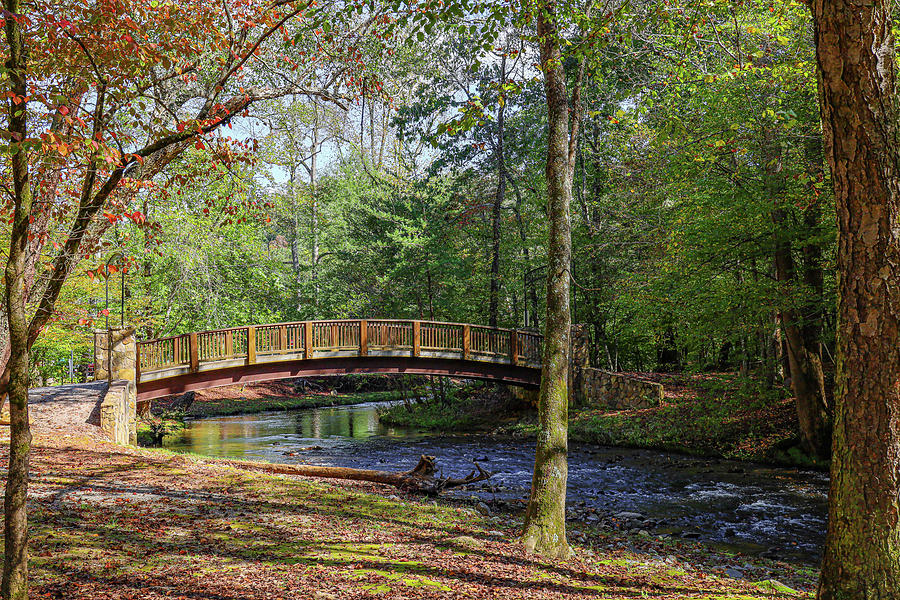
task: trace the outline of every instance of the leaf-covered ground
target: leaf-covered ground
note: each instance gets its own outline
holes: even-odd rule
[[[727,577],[721,566],[734,559],[698,545],[668,545],[649,537],[630,539],[616,532],[594,532],[587,547],[579,547],[573,560],[549,563],[523,553],[505,519],[482,516],[469,508],[401,494],[391,488],[260,474],[218,464],[213,460],[158,451],[124,448],[82,438],[42,439],[39,435],[32,464],[31,517],[33,598],[235,599],[438,598],[615,598],[754,599],[799,597],[776,587]],[[811,572],[781,563],[757,563],[757,575],[809,589]]]

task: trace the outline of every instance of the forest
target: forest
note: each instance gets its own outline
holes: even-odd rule
[[[544,335],[541,385],[525,420],[493,430],[526,435],[534,472],[525,510],[494,554],[456,538],[453,546],[487,573],[502,571],[497,555],[517,562],[521,545],[546,561],[540,571],[504,575],[530,582],[548,577],[556,586],[525,589],[526,597],[740,597],[895,598],[900,596],[900,429],[900,176],[893,6],[886,2],[735,0],[583,1],[415,0],[184,0],[4,0],[1,82],[5,107],[0,123],[4,316],[0,321],[0,384],[8,422],[2,598],[163,597],[165,582],[192,581],[190,571],[227,569],[176,543],[164,551],[195,557],[184,571],[159,573],[145,593],[126,556],[100,561],[110,545],[85,551],[100,571],[54,564],[53,527],[79,516],[87,523],[109,520],[104,503],[62,514],[29,498],[29,484],[105,476],[104,465],[132,463],[104,446],[41,429],[40,409],[29,418],[29,390],[90,381],[97,368],[94,332],[129,327],[140,341],[263,324],[343,319],[388,319],[463,323]],[[618,571],[609,534],[572,556],[566,536],[567,440],[586,443],[766,462],[832,474],[813,567],[784,585],[730,587],[698,571],[664,584]],[[458,587],[432,566],[411,565],[417,551],[397,540],[442,527],[466,536],[466,508],[443,504],[417,524],[401,522],[402,505],[382,508],[368,487],[321,487],[221,463],[206,483],[177,483],[180,470],[202,481],[204,464],[161,450],[134,450],[158,485],[239,494],[245,511],[256,494],[266,497],[271,524],[231,524],[273,534],[267,550],[230,535],[228,564],[252,561],[266,589],[193,587],[189,597],[315,597],[522,597],[497,582]],[[403,380],[405,406],[385,413],[394,425],[459,429],[466,418],[494,423],[510,401],[499,388],[430,378]],[[663,384],[660,409],[620,413],[569,407],[570,326],[585,326],[589,365],[606,372]],[[280,501],[291,494],[328,517],[318,532],[302,520],[293,523],[322,548],[286,550],[272,523],[293,518]],[[337,542],[356,518],[395,528],[356,556]],[[349,584],[307,595],[294,577],[327,578],[328,560],[355,568]],[[405,389],[418,384],[429,398],[412,408]],[[397,579],[375,577],[397,561],[406,561]],[[297,570],[282,572],[288,555],[303,557]],[[147,526],[165,528],[164,510]],[[150,556],[150,544],[127,555]],[[785,561],[768,573],[785,576]]]

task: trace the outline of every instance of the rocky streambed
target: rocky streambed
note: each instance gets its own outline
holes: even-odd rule
[[[749,555],[813,562],[817,560],[824,537],[827,474],[723,460],[703,459],[662,452],[582,446],[570,448],[568,498],[571,535],[578,540],[592,528],[614,529],[657,538],[697,539]],[[489,481],[452,492],[455,497],[470,500],[481,512],[506,513],[524,508],[529,488],[534,454],[533,443],[481,435],[463,436],[435,435],[413,429],[386,427],[378,422],[378,408],[384,404],[371,404],[193,420],[178,437],[167,441],[167,447],[213,456],[400,471],[412,468],[421,454],[435,455],[445,475],[461,476],[471,471],[473,459],[495,474]]]

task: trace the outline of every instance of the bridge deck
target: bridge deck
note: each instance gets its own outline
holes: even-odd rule
[[[295,322],[221,329],[139,342],[136,373],[139,399],[144,400],[172,393],[243,382],[306,375],[350,373],[409,373],[450,375],[498,380],[518,385],[535,385],[539,382],[542,336],[529,332],[456,323],[409,320],[368,320],[362,319]]]

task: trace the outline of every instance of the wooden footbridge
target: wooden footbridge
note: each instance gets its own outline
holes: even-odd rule
[[[542,336],[535,333],[457,323],[411,320],[373,320],[361,319],[294,322],[229,328],[137,342],[134,373],[139,403],[168,395],[226,385],[293,377],[358,373],[429,374],[490,380],[526,387],[537,387],[540,382]]]

